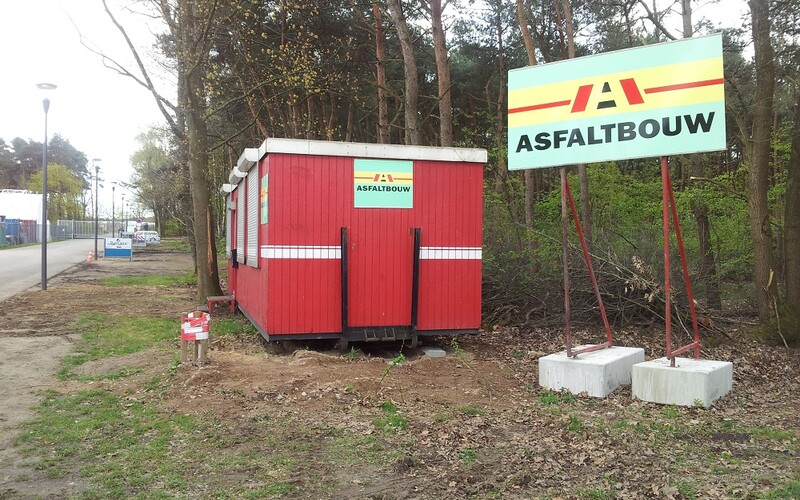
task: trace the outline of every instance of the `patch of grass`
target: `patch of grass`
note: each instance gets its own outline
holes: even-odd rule
[[[670,419],[674,419],[680,416],[680,412],[679,411],[675,405],[668,405],[663,408],[663,413],[665,417]]]
[[[373,425],[378,429],[391,434],[406,430],[408,426],[406,419],[401,415],[398,412],[397,406],[391,402],[385,402],[380,406],[384,416],[373,419]]]
[[[579,498],[583,498],[593,500],[605,500],[614,498],[614,494],[611,491],[601,488],[594,487],[596,488],[579,488],[575,491]]]
[[[471,465],[477,461],[477,451],[471,448],[467,448],[459,451],[459,460],[466,465]]]
[[[80,475],[91,479],[97,497],[124,496],[126,491],[136,491],[158,478],[159,486],[154,491],[166,496],[183,494],[195,472],[202,476],[202,470],[187,471],[184,463],[192,463],[201,468],[206,460],[211,461],[210,451],[192,445],[201,443],[194,436],[215,434],[213,429],[192,417],[176,414],[166,416],[154,411],[139,401],[120,397],[103,390],[92,390],[70,395],[62,395],[50,390],[38,407],[36,419],[24,424],[16,441],[26,455],[35,459],[35,466],[51,477],[61,477],[68,473],[72,462],[81,463]]]
[[[783,485],[771,489],[762,495],[758,495],[758,498],[773,500],[774,499],[795,499],[800,498],[800,478],[791,481]]]
[[[295,491],[295,486],[288,482],[280,481],[267,485],[249,489],[242,492],[241,498],[250,499],[259,499],[276,496],[287,495]]]
[[[254,335],[258,333],[257,329],[243,317],[236,316],[234,317],[216,317],[212,318],[211,329],[213,335],[217,336],[240,335],[244,334],[249,335]]]
[[[582,420],[578,417],[574,415],[570,415],[568,425],[567,423],[566,429],[571,432],[580,433],[585,430],[585,426]]]
[[[480,416],[484,414],[483,410],[474,405],[467,405],[460,408],[459,409],[460,412],[468,416]]]
[[[341,435],[332,439],[328,448],[328,452],[329,462],[336,464],[344,464],[350,466],[355,466],[362,464],[382,465],[391,459],[381,443],[374,435],[364,435],[355,433],[348,431],[344,431]]]
[[[344,357],[348,361],[352,362],[358,360],[361,356],[361,352],[357,349],[355,347],[351,347],[350,351],[347,352]]]
[[[577,397],[566,389],[565,389],[560,392],[561,401],[567,404],[572,404],[576,402],[577,402]]]
[[[191,253],[191,249],[187,237],[169,238],[161,238],[161,245],[159,245],[159,250],[164,251],[175,251],[185,253]],[[223,256],[225,255],[225,249],[224,246],[219,254]],[[223,242],[223,238],[219,238],[217,242]]]
[[[454,336],[451,340],[451,347],[456,358],[463,362],[468,368],[472,368],[470,363],[466,356],[465,352],[458,342]]]
[[[81,339],[75,347],[72,353],[63,360],[59,376],[63,380],[80,378],[72,371],[77,367],[87,362],[113,356],[122,356],[148,349],[158,342],[177,339],[177,321],[173,319],[138,316],[123,316],[104,313],[89,313],[81,315],[75,325],[84,330]],[[128,373],[117,373],[117,378],[132,374]]]
[[[104,285],[114,287],[124,287],[131,286],[152,287],[160,286],[167,287],[180,286],[184,287],[195,286],[197,282],[197,276],[193,273],[186,273],[176,276],[114,276],[105,278],[100,282]]]
[[[558,392],[554,392],[546,390],[540,391],[538,401],[544,405],[551,406],[556,405],[559,403],[572,404],[577,402],[577,397],[567,390],[565,389]]]
[[[797,438],[794,432],[766,427],[754,427],[747,430],[754,438],[758,439],[780,441],[794,440]]]
[[[434,422],[445,423],[451,420],[452,420],[453,416],[451,413],[447,412],[440,412],[433,415],[432,419]]]
[[[548,405],[552,405],[559,404],[560,400],[557,394],[547,391],[540,391],[538,400],[541,404]]]
[[[689,500],[697,498],[698,490],[696,486],[689,482],[684,480],[680,480],[676,486],[678,492],[681,496],[681,498],[689,499]]]

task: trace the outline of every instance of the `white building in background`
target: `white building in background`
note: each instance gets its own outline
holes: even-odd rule
[[[5,189],[0,191],[0,216],[5,216],[6,219],[17,219],[26,221],[35,220],[37,224],[41,224],[42,208],[42,195],[25,190],[15,190]]]

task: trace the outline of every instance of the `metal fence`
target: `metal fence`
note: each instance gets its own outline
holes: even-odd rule
[[[42,226],[33,220],[6,219],[0,223],[0,247],[12,245],[19,245],[41,243],[42,237]],[[48,223],[47,241],[57,241],[71,239],[93,239],[95,235],[95,221],[58,220],[55,224]],[[112,221],[99,221],[98,228],[98,237],[112,237]]]

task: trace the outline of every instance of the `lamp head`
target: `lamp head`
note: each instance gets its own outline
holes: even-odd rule
[[[38,89],[45,91],[53,90],[57,88],[57,85],[50,83],[43,82],[36,84]],[[50,102],[49,98],[43,98],[43,106],[45,114],[47,114],[49,110]]]

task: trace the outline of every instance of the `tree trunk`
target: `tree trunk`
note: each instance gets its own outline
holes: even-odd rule
[[[387,0],[390,15],[399,39],[404,64],[405,84],[405,97],[404,101],[405,111],[405,145],[421,145],[421,137],[419,121],[418,104],[419,89],[418,74],[410,31],[403,14],[401,0]]]
[[[532,169],[526,169],[524,172],[524,184],[525,188],[524,201],[524,210],[525,224],[529,231],[528,239],[529,238],[532,255],[539,248],[538,241],[530,230],[534,227],[534,205],[538,182],[537,176],[540,175],[538,170]],[[529,66],[535,66],[537,63],[535,55],[535,44],[528,28],[528,20],[525,12],[523,0],[517,0],[517,17],[526,51]],[[534,267],[533,272],[539,271]]]
[[[750,0],[756,74],[756,82],[754,100],[751,157],[749,163],[748,188],[748,202],[750,215],[751,231],[754,247],[754,282],[759,318],[762,323],[768,322],[773,315],[773,300],[777,299],[775,279],[773,279],[772,238],[769,209],[767,196],[769,184],[772,127],[775,79],[774,55],[770,39],[769,0]]]
[[[185,111],[187,131],[189,176],[193,211],[194,238],[197,258],[197,300],[204,304],[206,296],[221,295],[217,262],[215,235],[213,225],[213,212],[209,187],[205,84],[203,71],[206,54],[202,53],[207,41],[196,39],[197,28],[195,24],[197,5],[191,0],[181,0],[178,5],[180,37],[183,41],[177,57],[184,58],[184,87],[188,106]]]
[[[721,294],[716,270],[715,259],[711,243],[710,220],[708,216],[708,208],[704,200],[698,199],[693,202],[691,207],[695,220],[698,236],[699,269],[697,274],[698,280],[702,285],[702,289],[705,293],[707,306],[712,309],[721,309]],[[692,11],[691,0],[681,0],[682,12],[683,38],[691,38],[693,34]],[[698,154],[690,156],[690,176],[695,177],[704,177],[703,165]]]
[[[388,116],[388,103],[386,95],[386,59],[384,47],[384,33],[380,8],[378,2],[372,2],[373,17],[375,22],[376,64],[377,99],[378,103],[378,143],[383,144],[387,144],[391,142],[390,137],[390,130]]]
[[[790,162],[788,166],[784,220],[785,284],[786,292],[785,296],[786,304],[791,311],[800,314],[800,92],[795,88],[794,119],[794,134],[792,140]]]
[[[441,0],[431,0],[431,14],[434,48],[438,79],[438,99],[440,130],[440,144],[444,147],[453,147],[452,117],[452,107],[450,71],[446,42],[442,21],[442,9]]]
[[[589,191],[588,174],[586,164],[578,164],[578,174],[580,186],[581,200],[581,225],[582,225],[587,247],[591,253],[592,247],[592,236],[591,209]],[[575,58],[575,49],[572,12],[569,0],[562,0],[562,7],[564,11],[564,22],[566,30],[566,35],[568,54],[569,59]]]

